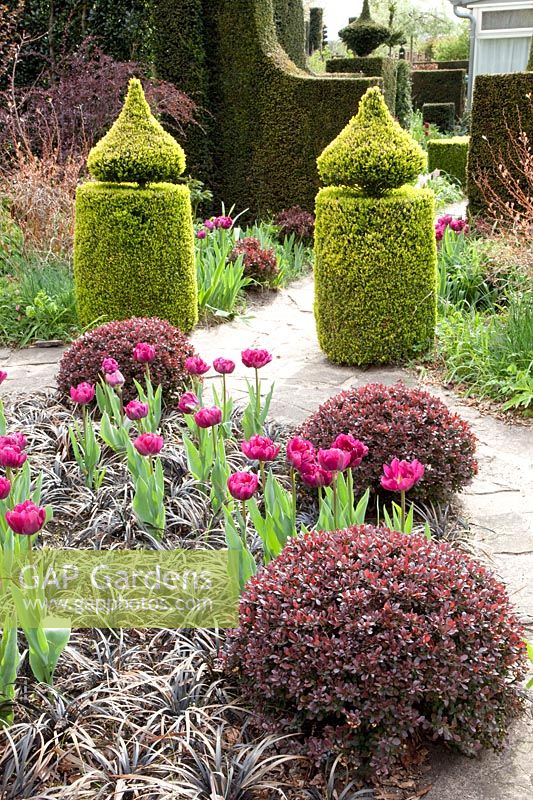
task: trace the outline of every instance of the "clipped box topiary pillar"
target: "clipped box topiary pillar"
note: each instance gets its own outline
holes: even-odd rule
[[[425,168],[426,158],[422,148],[391,118],[379,89],[371,88],[362,98],[358,113],[318,159],[319,172],[324,183],[331,184],[319,192],[316,203],[315,248],[315,314],[320,347],[333,362],[353,365],[398,362],[430,347],[433,341],[436,321],[436,248],[434,230],[434,196],[430,190],[409,186]]]
[[[88,182],[77,189],[74,253],[74,273],[80,321],[86,326],[98,319],[104,321],[138,317],[157,317],[165,319],[186,332],[193,328],[198,318],[194,240],[190,193],[187,186],[178,183],[185,168],[185,155],[181,147],[161,126],[151,113],[138,80],[132,79],[123,110],[109,132],[91,151],[88,158],[88,168],[95,181]]]

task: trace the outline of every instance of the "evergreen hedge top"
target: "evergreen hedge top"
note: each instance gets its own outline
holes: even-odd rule
[[[368,0],[364,0],[363,7],[360,17],[338,32],[340,37],[350,51],[352,51],[356,56],[369,56],[374,50],[388,39],[391,32],[387,27],[376,22],[371,18]]]
[[[99,181],[112,182],[128,182],[144,184],[150,182],[177,182],[185,169],[185,154],[182,148],[172,136],[166,132],[151,112],[139,79],[130,79],[128,91],[123,107],[118,117],[108,132],[90,151],[87,163],[90,174]]]
[[[355,186],[368,196],[378,197],[390,190],[414,182],[427,165],[427,158],[421,147],[392,117],[386,106],[383,95],[378,87],[371,87],[361,100],[357,114],[340,133],[325,149],[317,160],[319,173],[324,185]]]

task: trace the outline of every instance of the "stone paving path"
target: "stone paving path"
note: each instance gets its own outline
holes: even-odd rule
[[[479,474],[462,498],[464,516],[471,522],[474,544],[506,583],[532,639],[533,631],[533,429],[508,425],[465,405],[451,392],[431,386],[430,390],[469,421],[478,437]],[[416,373],[394,368],[358,369],[331,365],[319,350],[314,327],[312,278],[306,278],[277,295],[273,301],[250,312],[250,318],[214,328],[196,330],[192,337],[195,347],[207,361],[221,354],[239,361],[240,351],[247,347],[266,347],[274,353],[274,361],[263,370],[263,377],[277,382],[272,411],[278,420],[299,423],[324,400],[343,389],[377,381],[389,384],[401,379],[411,386],[419,382]],[[533,796],[533,722],[529,713],[514,726],[509,746],[502,754],[486,753],[479,759],[471,760],[437,749],[432,756],[432,773],[428,780],[435,785],[426,797],[431,800],[530,800]],[[0,350],[0,367],[10,373],[3,390],[32,391],[53,386],[61,349],[31,349],[21,351]],[[245,392],[242,379],[232,378],[235,395]]]

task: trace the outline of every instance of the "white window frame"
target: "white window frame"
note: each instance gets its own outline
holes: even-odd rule
[[[512,3],[504,3],[500,2],[481,4],[471,7],[476,17],[477,23],[477,33],[476,38],[481,39],[520,38],[529,36],[533,36],[533,26],[525,28],[511,28],[483,30],[482,26],[483,18],[483,12],[492,11],[503,11],[524,10],[533,9],[533,2],[530,0],[516,0]]]

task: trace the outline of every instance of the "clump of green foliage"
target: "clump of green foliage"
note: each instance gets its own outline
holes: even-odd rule
[[[362,12],[358,18],[340,31],[339,32],[340,37],[347,47],[354,55],[364,57],[370,55],[377,47],[386,42],[390,35],[390,31],[388,27],[373,20],[371,16],[368,0],[364,0]]]
[[[127,95],[121,112],[109,131],[91,150],[88,157],[87,164],[90,173],[95,179],[105,182],[125,182],[145,184],[151,182],[178,182],[185,168],[185,153],[178,143],[161,125],[153,115],[143,93],[142,85],[138,79],[131,79]]]
[[[379,88],[375,87],[368,90],[361,101],[358,112],[336,138],[326,148],[317,160],[319,174],[324,184],[357,187],[369,196],[378,197],[390,190],[415,181],[427,164],[427,159],[422,149],[391,115]]]

